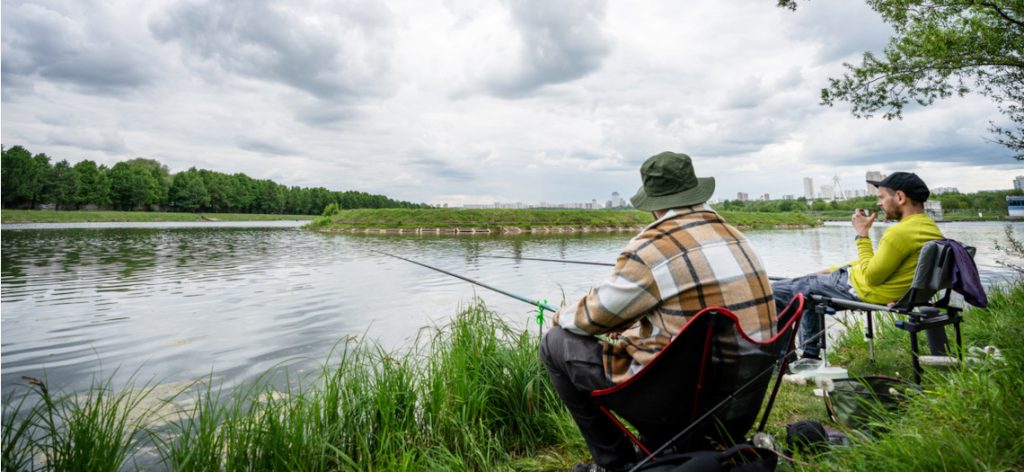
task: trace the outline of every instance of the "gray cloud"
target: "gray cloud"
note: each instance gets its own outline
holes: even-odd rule
[[[428,174],[446,181],[466,182],[473,181],[476,177],[475,173],[466,169],[465,166],[458,166],[452,163],[436,157],[421,155],[411,157],[404,162],[415,167],[419,170]]]
[[[892,28],[885,24],[877,13],[864,7],[861,2],[814,2],[802,2],[796,12],[791,13],[794,27],[786,29],[787,33],[795,39],[815,42],[820,46],[818,57],[819,63],[831,63],[851,59],[851,55],[859,55],[865,51],[881,51],[893,33]]]
[[[115,130],[78,129],[70,128],[51,132],[47,135],[49,143],[58,145],[74,147],[85,150],[101,151],[111,155],[120,155],[128,153],[128,148],[122,135]]]
[[[911,164],[919,162],[958,164],[980,166],[997,166],[1012,163],[1011,153],[1004,148],[993,144],[986,147],[978,146],[977,141],[964,138],[962,142],[956,141],[941,143],[925,148],[893,148],[838,154],[830,158],[828,162],[838,165],[863,166],[878,164]]]
[[[293,155],[297,154],[297,150],[294,146],[290,146],[280,143],[274,142],[270,140],[254,137],[240,137],[238,140],[238,147],[245,150],[264,154],[281,155]]]
[[[521,39],[521,52],[516,70],[511,75],[492,78],[487,84],[488,91],[496,95],[506,97],[520,97],[545,85],[572,81],[599,69],[604,58],[609,54],[611,47],[602,29],[606,9],[604,0],[578,0],[571,2],[549,2],[541,0],[509,0],[507,4]]]
[[[135,40],[126,36],[128,28],[114,24],[105,4],[93,2],[49,2],[43,1],[13,5],[5,4],[2,20],[3,35],[2,56],[4,99],[12,98],[14,91],[30,87],[40,79],[68,85],[87,93],[110,95],[119,94],[144,86],[153,81],[157,73],[155,62]]]
[[[358,110],[350,104],[346,103],[341,104],[337,103],[324,103],[320,102],[309,106],[300,107],[296,113],[296,118],[303,123],[311,126],[320,127],[328,126],[353,119],[359,116]]]
[[[317,98],[336,103],[346,103],[367,95],[384,94],[390,69],[389,56],[393,47],[390,35],[391,13],[377,3],[354,1],[337,4],[335,12],[318,5],[303,12],[289,10],[294,4],[268,1],[235,0],[176,4],[152,19],[149,27],[159,40],[180,44],[187,62],[196,60],[244,77],[276,83],[303,91]]]

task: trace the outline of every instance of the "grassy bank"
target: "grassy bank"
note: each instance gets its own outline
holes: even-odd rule
[[[22,210],[4,209],[0,214],[0,218],[4,224],[13,223],[66,223],[89,222],[185,222],[208,221],[257,221],[280,220],[310,220],[315,217],[308,215],[245,214],[219,213],[196,213],[125,211],[63,211],[41,210]]]
[[[1024,311],[1024,282],[1006,289],[990,291],[990,306],[988,310],[974,309],[964,314],[964,346],[997,346],[1005,360],[984,359],[966,368],[926,367],[922,386],[926,394],[911,398],[905,407],[896,413],[884,415],[876,424],[884,432],[873,438],[853,437],[853,445],[846,447],[836,447],[817,455],[800,457],[793,469],[810,471],[829,470],[875,471],[882,470],[1020,470],[1024,467],[1024,442],[1019,438],[1024,427],[1024,351],[1020,343],[1024,329],[1018,318]],[[846,331],[830,350],[830,362],[847,368],[851,376],[884,375],[909,379],[912,375],[907,332],[894,328],[891,318],[876,322],[876,364],[870,364],[868,343],[863,339],[864,325],[858,318],[848,324]],[[813,386],[800,387],[788,385],[783,387],[771,429],[777,440],[785,437],[783,425],[799,419],[815,419],[834,427],[828,420],[822,400],[813,395]],[[922,348],[927,350],[926,342],[921,339]],[[953,340],[952,329],[947,329]]]
[[[162,403],[142,402],[152,388],[113,390],[103,383],[82,395],[60,395],[47,391],[44,381],[29,386],[30,394],[4,399],[3,464],[5,470],[41,469],[46,470],[116,470],[122,467],[134,468],[129,458],[140,449],[156,450],[166,469],[185,470],[564,470],[588,456],[581,438],[550,385],[539,359],[536,331],[512,329],[479,301],[463,310],[444,329],[424,331],[416,345],[403,352],[387,352],[367,342],[345,339],[314,380],[294,381],[282,390],[259,381],[225,395],[207,382]],[[811,470],[1012,470],[1024,466],[1024,444],[1018,438],[1024,427],[1024,351],[1019,344],[1024,329],[1018,318],[1024,310],[1024,283],[991,295],[991,309],[965,313],[965,345],[1001,347],[1006,360],[965,369],[928,369],[924,395],[914,398],[902,412],[882,420],[888,433],[815,456],[802,456],[793,468]],[[878,363],[870,366],[861,326],[854,323],[834,346],[832,360],[856,374],[910,374],[906,334],[883,322],[877,339]],[[825,421],[823,403],[807,388],[786,384],[768,429],[782,442],[785,424],[810,417]]]
[[[294,382],[282,392],[260,381],[226,395],[207,385],[179,395],[189,399],[167,399],[188,406],[168,415],[165,408],[139,408],[138,397],[146,395],[147,389],[126,389],[120,394],[101,385],[80,396],[59,396],[45,390],[44,382],[34,385],[28,399],[7,398],[4,403],[3,446],[4,470],[28,469],[34,460],[44,470],[119,470],[134,450],[155,447],[167,468],[178,471],[237,470],[485,470],[519,464],[527,468],[567,468],[586,453],[572,423],[552,389],[539,359],[536,331],[513,331],[482,304],[475,304],[460,312],[448,328],[424,332],[416,346],[404,352],[386,352],[371,344],[348,339],[327,362],[318,378],[311,382]],[[170,420],[169,426],[149,427]]]
[[[545,210],[523,209],[467,209],[463,210],[445,209],[413,210],[405,209],[360,209],[341,211],[332,215],[318,218],[310,225],[311,229],[327,231],[341,230],[396,229],[414,230],[419,228],[432,229],[474,229],[502,232],[510,229],[533,230],[548,228],[569,228],[574,229],[597,228],[637,229],[654,221],[650,213],[634,210]],[[767,228],[797,226],[812,226],[818,223],[815,219],[796,213],[774,213],[722,212],[723,216],[731,223],[741,228]]]

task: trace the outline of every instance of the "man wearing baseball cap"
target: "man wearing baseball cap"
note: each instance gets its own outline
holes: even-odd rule
[[[731,307],[745,333],[754,340],[767,340],[775,334],[775,306],[765,270],[746,238],[705,203],[715,190],[715,178],[696,176],[690,156],[685,154],[666,152],[648,158],[640,168],[643,184],[631,201],[635,208],[652,212],[655,220],[632,239],[618,257],[613,274],[583,297],[558,311],[553,318],[555,327],[548,331],[541,342],[541,355],[554,387],[575,420],[596,463],[578,465],[574,470],[626,470],[637,458],[629,440],[599,408],[589,391],[607,388],[627,380],[650,362],[698,311],[709,306]],[[594,336],[607,333],[617,335],[615,342],[603,342]]]
[[[908,290],[912,282],[921,248],[926,242],[944,238],[937,226],[924,212],[924,202],[931,196],[927,186],[915,173],[895,172],[881,181],[868,180],[867,183],[878,187],[878,207],[884,214],[885,219],[899,222],[884,231],[876,249],[872,245],[869,232],[878,214],[862,209],[856,209],[851,219],[858,258],[848,263],[834,266],[815,274],[772,283],[776,305],[783,308],[796,293],[802,293],[806,296],[818,295],[884,305],[895,302]],[[793,370],[816,366],[820,358],[820,337],[811,342],[809,340],[824,329],[818,316],[805,316],[802,320],[800,332],[802,359],[791,364]]]

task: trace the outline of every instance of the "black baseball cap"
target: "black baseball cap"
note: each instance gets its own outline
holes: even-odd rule
[[[881,181],[870,180],[866,180],[867,183],[877,187],[883,187],[888,188],[894,191],[902,191],[911,199],[918,202],[926,202],[930,195],[930,192],[926,184],[915,173],[901,172],[894,172]]]

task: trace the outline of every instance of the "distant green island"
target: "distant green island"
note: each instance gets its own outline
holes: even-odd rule
[[[314,220],[307,228],[318,231],[333,232],[458,233],[538,233],[635,231],[653,221],[651,213],[635,210],[574,210],[552,209],[356,209],[348,210],[325,211],[325,215]],[[755,229],[810,227],[821,224],[816,218],[796,212],[778,213],[720,212],[726,220],[739,228]]]

